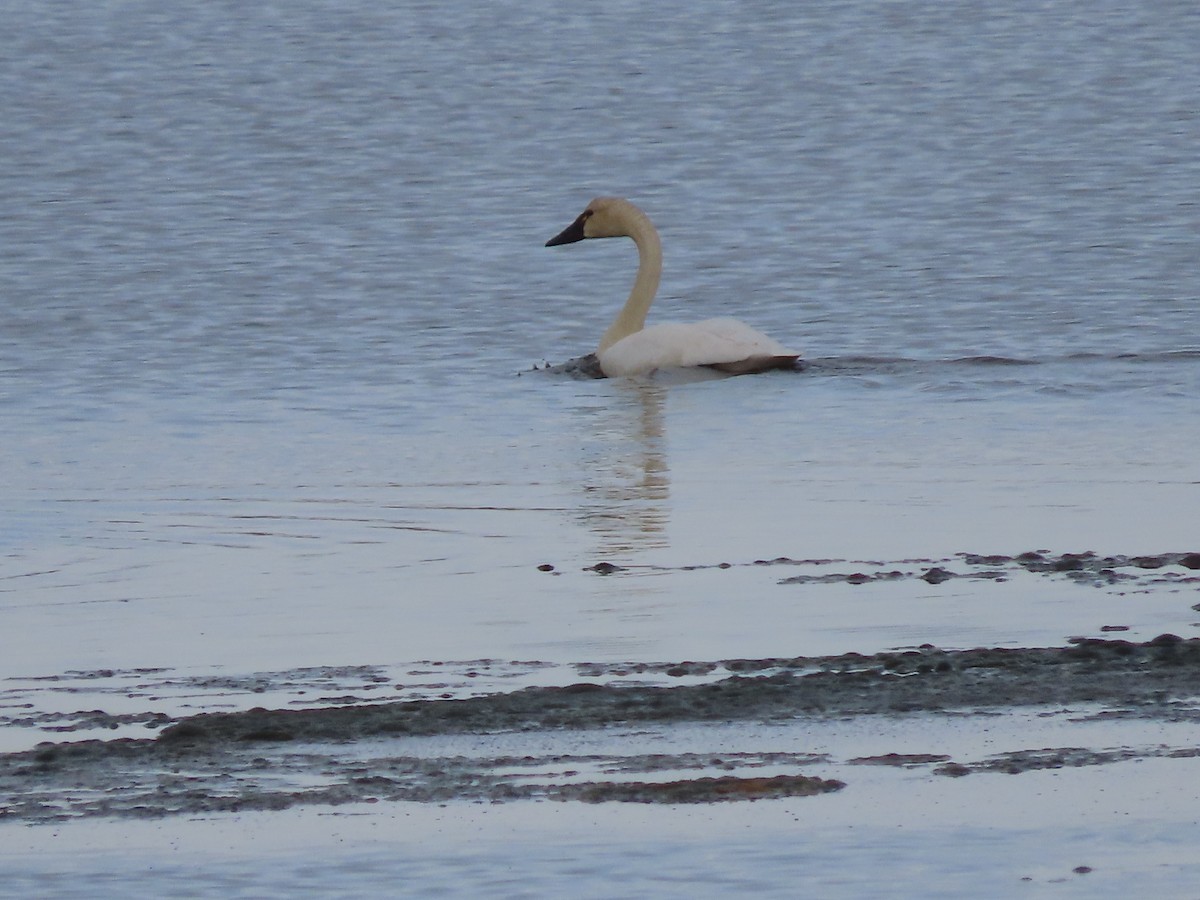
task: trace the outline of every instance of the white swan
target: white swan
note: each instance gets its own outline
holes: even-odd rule
[[[795,368],[800,355],[738,320],[723,318],[711,319],[691,324],[665,324],[643,327],[660,281],[662,257],[658,232],[644,212],[628,200],[612,197],[595,198],[570,226],[546,243],[547,247],[577,242],[586,238],[631,237],[639,250],[639,265],[633,287],[624,307],[602,337],[596,352],[601,370],[608,377],[642,375],[664,368],[705,366],[731,374],[747,374],[778,368]]]

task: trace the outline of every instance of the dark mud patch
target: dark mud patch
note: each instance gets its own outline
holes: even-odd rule
[[[1164,584],[1200,585],[1200,575],[1189,574],[1200,568],[1200,553],[1166,553],[1151,555],[1100,555],[1092,552],[1053,554],[1046,551],[1029,551],[1013,556],[994,554],[961,553],[952,559],[902,561],[904,567],[880,562],[874,563],[874,570],[801,574],[781,579],[781,584],[832,583],[864,584],[869,582],[919,579],[934,585],[957,579],[1004,581],[1020,571],[1049,576],[1059,576],[1078,583],[1099,587],[1117,585]],[[794,560],[782,558],[768,561],[756,561],[760,565],[828,566],[841,561],[823,560]]]
[[[569,668],[537,661],[478,659],[459,661],[417,661],[388,668],[368,665],[301,667],[285,670],[232,675],[208,673],[197,675],[165,668],[74,670],[55,675],[12,677],[0,681],[0,727],[55,735],[106,736],[103,732],[119,732],[121,737],[157,730],[179,721],[181,717],[202,711],[237,710],[266,705],[294,708],[320,708],[406,700],[444,699],[498,692],[506,686],[570,679]],[[131,702],[148,708],[132,712],[108,712],[103,707],[109,702],[127,710]]]
[[[734,776],[708,777],[657,783],[653,782],[595,783],[578,786],[575,793],[576,799],[588,802],[617,801],[651,803],[704,803],[735,800],[776,799],[786,797],[810,796],[839,790],[846,785],[841,781],[798,775],[780,775],[771,777],[742,777]]]
[[[848,760],[850,765],[869,765],[908,768],[950,761],[950,757],[943,754],[931,754],[927,753],[915,754],[888,753],[882,755],[867,757],[861,757]]]
[[[1056,554],[1041,549],[1013,555],[961,552],[951,558],[911,559],[892,561],[778,557],[737,564],[728,562],[691,564],[679,567],[623,567],[604,561],[585,567],[584,571],[605,575],[623,572],[635,574],[646,569],[657,571],[690,571],[706,569],[729,569],[737,565],[793,567],[812,570],[781,578],[782,585],[846,583],[862,584],[920,579],[934,585],[957,579],[1005,581],[1021,571],[1042,575],[1061,577],[1078,583],[1098,587],[1120,585],[1128,587],[1171,584],[1200,587],[1200,552],[1178,552],[1143,555],[1100,555],[1091,551]],[[543,571],[559,573],[555,566],[548,563],[538,567]],[[846,571],[847,565],[860,567]]]
[[[24,790],[4,798],[0,820],[57,821],[88,816],[151,818],[170,815],[284,809],[295,806],[404,801],[426,803],[464,801],[493,803],[523,800],[603,802],[694,803],[810,796],[843,788],[841,781],[796,773],[795,769],[827,761],[811,754],[735,753],[712,757],[689,753],[616,756],[560,754],[484,757],[461,755],[425,757],[389,754],[395,744],[374,741],[351,752],[339,744],[310,745],[288,750],[227,748],[222,752],[195,752],[173,747],[149,755],[132,740],[110,741],[99,758],[83,743],[35,751],[0,777],[6,788],[20,786]],[[637,781],[632,775],[680,774],[694,771],[692,777]],[[790,769],[786,774],[746,775],[745,770]]]
[[[979,772],[1018,774],[1033,771],[1094,766],[1126,761],[1159,758],[1184,759],[1200,756],[1200,748],[1132,747],[1097,749],[1076,747],[1030,749],[1007,752],[979,761],[965,764],[953,762],[935,769],[936,774],[956,777]]]
[[[817,714],[855,715],[1079,702],[1162,703],[1165,697],[1189,698],[1200,695],[1200,640],[1163,635],[1147,643],[1084,638],[1064,648],[946,650],[930,647],[876,654],[724,661],[724,668],[741,673],[712,683],[671,687],[642,687],[588,683],[445,701],[418,701],[312,710],[252,710],[240,713],[211,713],[191,717],[161,731],[158,743],[183,743],[270,740],[342,740],[401,734],[429,734],[594,727],[642,722],[707,721]]]
[[[43,744],[30,751],[0,755],[0,819],[48,821],[87,815],[147,816],[385,800],[629,800],[670,803],[800,796],[837,789],[841,782],[798,770],[830,762],[815,754],[621,754],[598,756],[545,752],[546,744],[600,729],[666,729],[686,723],[809,723],[806,727],[863,716],[943,715],[995,717],[1022,707],[1089,704],[1100,709],[1093,716],[1187,723],[1200,717],[1200,641],[1164,635],[1148,643],[1087,639],[1062,648],[945,650],[929,646],[868,656],[856,654],[679,664],[673,666],[737,672],[711,683],[666,687],[585,683],[450,700],[407,701],[317,709],[254,710],[189,716],[164,729],[157,738]],[[1013,750],[981,761],[956,762],[943,754],[879,754],[846,762],[904,768],[939,765],[938,774],[959,775],[980,771],[1016,772],[1057,766],[1102,764],[1153,755],[1174,758],[1196,756],[1196,747]],[[530,739],[538,752],[500,757],[410,751],[422,738],[469,734],[471,747]],[[765,767],[775,771],[746,775],[744,769]]]

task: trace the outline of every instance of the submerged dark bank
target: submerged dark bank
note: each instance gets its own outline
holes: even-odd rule
[[[647,727],[699,722],[821,722],[857,716],[986,713],[996,729],[996,714],[1027,706],[1098,704],[1104,716],[1178,721],[1200,719],[1200,640],[1164,635],[1145,643],[1087,639],[1062,648],[945,650],[929,646],[887,653],[673,664],[673,674],[703,674],[720,666],[737,673],[716,682],[668,687],[625,686],[585,683],[454,700],[426,700],[302,710],[264,710],[196,715],[171,724],[155,739],[43,744],[31,751],[0,756],[0,818],[40,822],[90,815],[156,816],[182,812],[284,808],[299,804],[391,800],[426,801],[460,799],[491,801],[530,798],[593,801],[692,802],[804,795],[839,789],[843,782],[795,771],[832,762],[825,757],[806,753],[664,754],[596,757],[544,751],[561,736],[607,727]],[[1200,748],[1017,748],[986,760],[962,761],[931,753],[919,761],[948,776],[983,770],[1014,772],[1058,766],[1099,764],[1144,756],[1196,756]],[[408,738],[465,735],[471,753],[421,755]],[[489,740],[536,737],[537,753],[479,757]],[[695,776],[642,782],[632,776],[652,772]],[[608,777],[586,781],[579,769],[597,768]],[[915,765],[911,757],[896,755],[897,765]],[[787,772],[741,774],[766,767]],[[864,761],[893,764],[887,755]]]
[[[831,657],[723,661],[723,667],[741,673],[713,683],[672,687],[641,687],[583,683],[456,700],[415,701],[315,710],[264,710],[196,715],[164,729],[155,743],[203,746],[214,743],[307,740],[350,740],[375,736],[594,727],[641,722],[705,721],[804,715],[858,715],[1071,702],[1162,703],[1165,695],[1185,697],[1200,693],[1200,639],[1185,640],[1169,634],[1146,643],[1087,638],[1065,648],[944,650],[931,647],[866,656],[854,653]],[[676,675],[708,671],[709,664],[684,662],[670,668]]]

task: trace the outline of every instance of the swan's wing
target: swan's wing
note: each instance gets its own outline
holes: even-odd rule
[[[690,324],[662,324],[649,327],[624,338],[601,353],[601,364],[606,374],[613,376],[645,374],[656,369],[695,366],[734,367],[728,371],[748,372],[780,366],[780,360],[795,359],[799,354],[742,322],[731,319],[712,319]]]
[[[797,352],[789,349],[777,341],[741,321],[730,318],[715,318],[696,323],[691,327],[711,335],[715,346],[717,342],[725,351],[724,355],[730,354],[735,358],[714,360],[710,362],[733,362],[746,356],[800,356]],[[710,364],[709,362],[695,364]]]

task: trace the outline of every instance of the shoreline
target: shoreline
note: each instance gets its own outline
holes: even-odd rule
[[[1177,759],[1200,756],[1199,744],[1041,747],[1022,746],[1020,729],[1004,736],[1007,746],[985,756],[898,750],[842,760],[812,750],[712,753],[692,745],[694,725],[738,731],[766,725],[816,735],[831,724],[875,717],[986,721],[990,730],[1003,733],[1002,719],[1031,709],[1089,707],[1069,722],[1176,723],[1200,720],[1200,640],[1165,634],[1146,642],[1081,638],[1059,648],[942,650],[931,646],[873,654],[676,663],[653,666],[673,676],[704,675],[722,666],[733,674],[716,681],[667,687],[581,683],[456,699],[411,700],[324,708],[205,713],[175,720],[154,737],[41,744],[31,750],[0,755],[0,822],[48,823],[88,817],[152,818],[203,812],[283,809],[300,805],[403,800],[418,802],[556,800],[692,803],[808,795],[839,790],[853,780],[853,766],[927,767],[933,774],[949,776],[1104,764],[1151,757]],[[670,744],[676,732],[684,735],[665,752],[643,752],[642,734]]]

